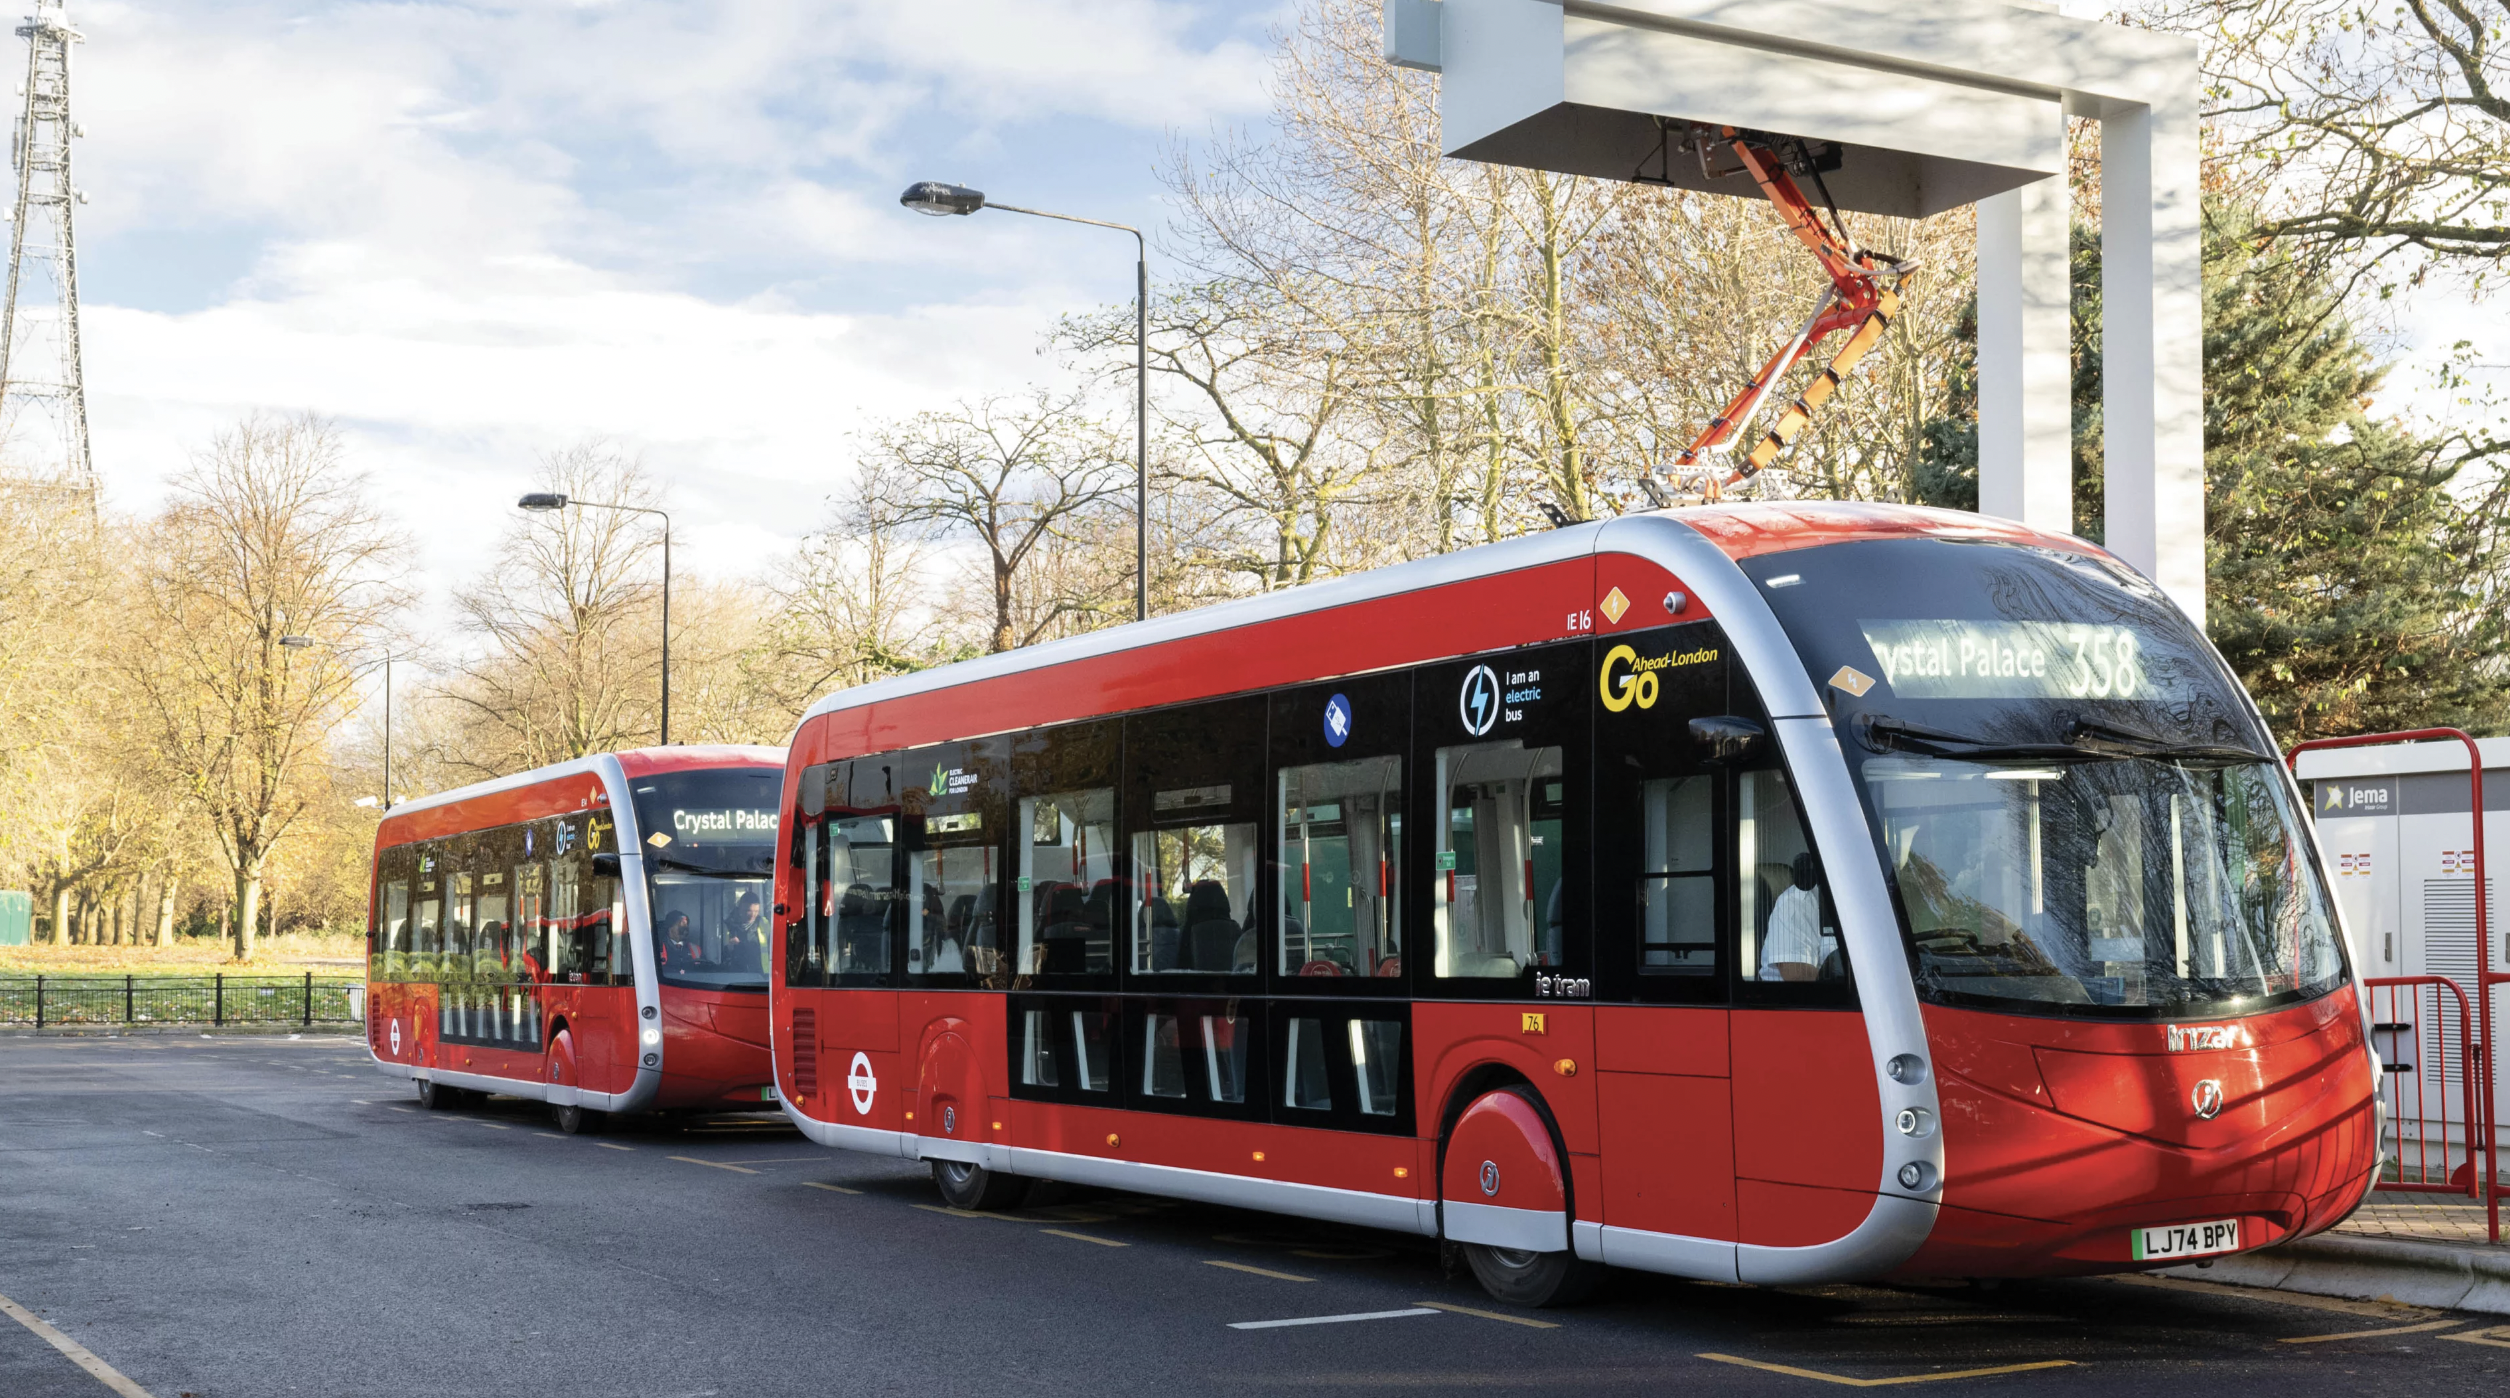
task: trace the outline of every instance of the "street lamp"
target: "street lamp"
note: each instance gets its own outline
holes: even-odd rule
[[[979,190],[937,181],[923,181],[909,186],[899,199],[902,206],[930,216],[965,216],[987,208],[1123,231],[1137,240],[1137,316],[1136,320],[1137,382],[1137,472],[1136,509],[1137,535],[1137,620],[1147,619],[1147,456],[1146,357],[1147,275],[1146,246],[1141,230],[1120,224],[992,202]]]
[[[352,673],[362,673],[380,663],[384,671],[384,704],[383,727],[384,767],[381,807],[387,811],[392,804],[392,696],[393,690],[391,668],[396,660],[411,657],[394,655],[384,657]],[[320,643],[312,636],[291,634],[279,637],[280,646],[291,649],[304,649],[316,646]],[[376,804],[373,798],[361,798],[353,804],[364,806]]]
[[[561,493],[536,492],[522,495],[517,503],[520,509],[538,512],[558,511],[570,507],[602,509],[655,515],[662,520],[663,550],[660,745],[669,746],[670,690],[669,615],[671,568],[671,525],[667,512],[657,508],[580,500]]]

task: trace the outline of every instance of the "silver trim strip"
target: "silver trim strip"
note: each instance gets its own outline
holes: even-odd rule
[[[1011,1147],[1009,1172],[1082,1184],[1088,1184],[1435,1237],[1435,1218],[1424,1223],[1422,1201],[1410,1197],[1385,1195],[1150,1164]]]
[[[1570,1239],[1566,1211],[1534,1210],[1448,1200],[1443,1205],[1445,1236],[1450,1241],[1537,1252],[1559,1252]]]
[[[1740,1280],[1737,1262],[1737,1243],[1620,1227],[1580,1224],[1594,1230],[1598,1259],[1613,1266],[1696,1279],[1731,1283]]]
[[[798,1110],[791,1101],[782,1097],[780,1091],[779,1108],[812,1141],[829,1147],[877,1155],[910,1159],[918,1158],[913,1146],[914,1137],[905,1133],[863,1127],[847,1126],[821,1121]]]
[[[571,1089],[571,1098],[561,1098],[558,1087],[540,1082],[438,1069],[432,1070],[375,1057],[370,1046],[370,1055],[383,1074],[411,1080],[431,1080],[453,1087],[557,1105],[578,1105],[589,1109],[624,1113],[642,1109],[629,1103],[633,1093],[611,1094],[579,1088]]]

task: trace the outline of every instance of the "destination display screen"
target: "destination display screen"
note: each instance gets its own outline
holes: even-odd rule
[[[2153,697],[2154,685],[2145,665],[2149,647],[2137,629],[2123,625],[1980,619],[1861,619],[1858,624],[1891,691],[1900,697],[1952,699],[2041,698],[2138,700]]]

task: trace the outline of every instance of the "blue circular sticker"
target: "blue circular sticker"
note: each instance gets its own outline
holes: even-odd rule
[[[1352,706],[1345,695],[1336,692],[1328,701],[1323,715],[1323,726],[1326,739],[1331,747],[1339,748],[1346,742],[1352,731],[1353,721]]]

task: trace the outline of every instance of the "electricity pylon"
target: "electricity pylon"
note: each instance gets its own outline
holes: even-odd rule
[[[86,495],[92,509],[96,498],[83,384],[72,207],[86,199],[71,183],[71,140],[84,133],[70,115],[70,47],[85,37],[68,24],[61,0],[38,0],[35,13],[14,31],[28,42],[28,61],[11,151],[16,180],[5,307],[0,307],[0,435],[0,467],[53,480]]]

